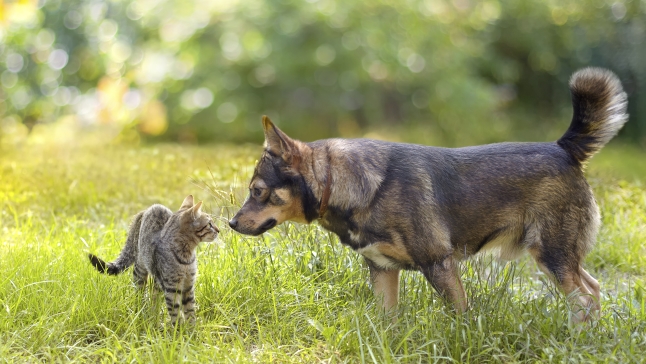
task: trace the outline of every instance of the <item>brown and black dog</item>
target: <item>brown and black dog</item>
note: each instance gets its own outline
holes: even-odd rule
[[[249,185],[250,195],[240,210],[228,224],[242,234],[258,235],[285,221],[309,223],[317,219],[323,227],[337,234],[341,242],[364,256],[369,267],[374,291],[387,311],[397,306],[400,269],[420,270],[437,292],[461,312],[467,309],[467,299],[459,276],[458,261],[481,251],[497,249],[502,259],[514,259],[527,250],[539,265],[574,303],[573,320],[581,322],[600,310],[599,283],[580,265],[595,241],[600,223],[599,210],[583,172],[586,162],[618,132],[627,120],[627,98],[617,77],[611,71],[588,67],[575,73],[569,81],[574,111],[569,129],[558,141],[541,143],[503,143],[452,149],[361,139],[329,139],[306,143],[291,139],[267,118],[263,117],[266,146]]]

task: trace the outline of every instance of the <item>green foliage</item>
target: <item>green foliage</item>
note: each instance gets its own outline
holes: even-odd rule
[[[224,228],[228,217],[241,205],[260,147],[180,147],[165,144],[147,148],[57,146],[53,144],[10,151],[0,156],[0,358],[6,362],[63,361],[100,362],[409,362],[642,362],[646,335],[646,262],[643,242],[646,238],[645,193],[639,182],[622,182],[605,176],[605,164],[591,165],[592,184],[601,206],[603,224],[598,241],[585,266],[602,284],[603,318],[593,326],[569,327],[566,301],[529,260],[506,264],[484,257],[462,264],[462,274],[472,307],[463,317],[455,317],[418,272],[405,272],[402,277],[401,306],[396,324],[379,312],[367,281],[368,272],[359,256],[317,225],[284,224],[258,238],[246,237]],[[89,251],[111,260],[122,247],[131,215],[155,202],[177,207],[188,192],[205,201],[205,211],[213,213],[223,233],[215,243],[201,245],[198,252],[199,274],[196,289],[198,323],[193,327],[182,327],[176,332],[167,325],[163,302],[151,302],[147,293],[136,294],[129,272],[117,277],[101,275],[86,260]],[[626,158],[610,146],[607,150],[620,161]]]
[[[537,140],[563,133],[570,112],[567,79],[576,68],[589,65],[607,66],[620,74],[630,94],[630,120],[627,136],[642,142],[646,132],[646,115],[644,93],[646,49],[642,34],[646,20],[643,2],[483,0],[337,1],[244,0],[219,2],[138,0],[132,1],[45,0],[4,5],[5,18],[0,22],[0,70],[2,85],[0,92],[0,132],[6,140],[20,138],[39,125],[58,121],[86,129],[104,128],[107,138],[139,139],[139,134],[154,140],[165,139],[185,141],[258,141],[261,115],[266,113],[296,137],[310,140],[330,136],[360,136],[375,130],[384,134],[411,129],[429,136],[424,140],[450,146],[523,138],[528,134]]]

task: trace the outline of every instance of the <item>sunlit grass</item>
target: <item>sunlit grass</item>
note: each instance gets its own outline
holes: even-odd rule
[[[566,361],[602,361],[641,362],[646,341],[646,192],[636,177],[620,174],[593,163],[590,168],[591,182],[600,203],[604,223],[596,246],[586,261],[586,268],[602,282],[604,317],[593,326],[569,327],[566,302],[529,259],[504,264],[485,257],[463,264],[463,277],[472,309],[462,317],[453,316],[418,272],[405,272],[402,277],[401,306],[396,324],[381,315],[375,305],[362,259],[317,225],[285,224],[258,238],[244,237],[227,229],[225,222],[241,203],[260,147],[199,147],[157,146],[137,149],[118,147],[37,147],[5,153],[0,159],[0,359],[7,361],[32,361],[207,362],[432,362],[437,360],[461,362]],[[206,202],[206,211],[213,213],[222,232],[216,243],[200,245],[198,259],[200,272],[196,289],[198,323],[193,327],[180,327],[177,331],[166,325],[168,313],[132,286],[130,272],[114,278],[98,274],[86,260],[87,251],[112,260],[122,247],[131,215],[153,203],[164,203],[175,210],[189,192]],[[617,166],[633,157],[610,149]]]

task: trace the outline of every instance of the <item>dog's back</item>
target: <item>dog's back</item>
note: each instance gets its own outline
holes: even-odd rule
[[[448,171],[442,171],[453,177],[434,179],[438,200],[443,199],[445,203],[437,203],[435,214],[443,217],[451,233],[451,241],[460,255],[470,255],[484,248],[499,248],[501,258],[512,259],[526,249],[530,249],[538,240],[539,231],[542,227],[553,224],[552,217],[562,218],[563,211],[575,209],[586,216],[598,216],[597,210],[591,190],[585,179],[581,166],[570,154],[555,143],[504,143],[477,147],[455,149],[448,153],[453,161]]]

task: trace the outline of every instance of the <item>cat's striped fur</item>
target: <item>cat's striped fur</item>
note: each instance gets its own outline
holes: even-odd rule
[[[178,212],[174,213],[166,207],[156,204],[136,215],[130,227],[125,246],[115,262],[107,263],[93,254],[89,254],[90,261],[98,271],[112,275],[119,274],[134,264],[133,277],[135,284],[140,288],[144,286],[150,274],[156,282],[156,288],[164,292],[166,304],[173,324],[177,322],[182,307],[185,320],[195,321],[194,294],[194,286],[197,272],[196,247],[200,241],[213,241],[219,232],[209,215],[201,212],[202,201],[194,205],[193,196],[189,195],[182,204]]]

